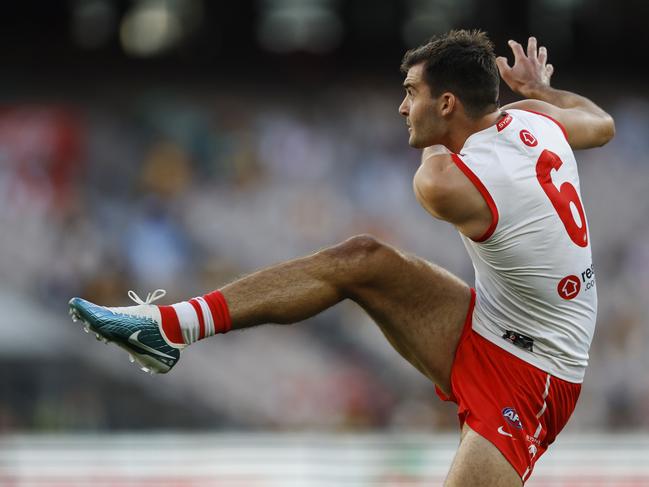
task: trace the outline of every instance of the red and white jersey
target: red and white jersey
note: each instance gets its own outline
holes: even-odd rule
[[[546,115],[520,110],[510,110],[497,124],[470,136],[459,154],[452,154],[454,161],[482,194],[492,212],[492,224],[484,236],[476,240],[462,237],[474,265],[477,297],[473,318],[473,329],[487,339],[529,363],[555,376],[571,382],[582,382],[595,326],[597,306],[595,280],[587,222],[581,199],[576,161],[562,126]]]

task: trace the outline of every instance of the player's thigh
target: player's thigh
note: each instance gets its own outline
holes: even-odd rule
[[[465,424],[462,433],[462,439],[446,480],[444,484],[445,487],[463,487],[467,486],[478,487],[521,487],[523,484],[519,475],[513,467],[496,447]]]
[[[375,278],[356,286],[353,292],[355,301],[361,305],[376,322],[391,343],[399,352],[448,393],[450,389],[450,373],[455,352],[466,318],[471,298],[471,292],[469,286],[451,273],[438,266],[412,255],[405,254],[389,246],[384,246],[383,251],[375,264],[378,270]]]

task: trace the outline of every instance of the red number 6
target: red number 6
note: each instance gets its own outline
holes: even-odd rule
[[[574,186],[568,182],[564,182],[558,189],[553,183],[551,177],[551,173],[552,169],[558,170],[563,163],[558,155],[548,150],[544,150],[537,161],[536,168],[537,178],[542,188],[554,207],[572,241],[577,245],[581,247],[586,247],[588,243],[585,213],[577,192]],[[581,227],[575,220],[570,204],[573,203],[579,215]]]

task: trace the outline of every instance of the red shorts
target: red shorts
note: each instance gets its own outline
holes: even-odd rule
[[[571,383],[553,376],[518,358],[484,338],[472,329],[472,318],[476,292],[472,290],[471,303],[460,341],[457,348],[451,374],[451,395],[447,396],[437,388],[437,393],[443,400],[456,402],[458,406],[458,415],[461,427],[465,424],[495,445],[516,470],[524,482],[528,479],[537,460],[546,450],[566,424],[574,409],[581,389],[581,384]]]

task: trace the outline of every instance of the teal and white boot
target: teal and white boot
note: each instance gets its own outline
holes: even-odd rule
[[[166,291],[159,289],[147,295],[147,300],[142,300],[135,292],[129,291],[128,295],[138,305],[134,306],[109,308],[97,305],[78,297],[72,298],[69,302],[69,312],[74,322],[78,320],[82,321],[86,332],[94,332],[98,340],[108,343],[114,343],[127,351],[131,362],[137,362],[143,371],[151,373],[166,373],[178,362],[183,345],[178,345],[170,342],[164,332],[159,307],[150,303],[166,295]]]

